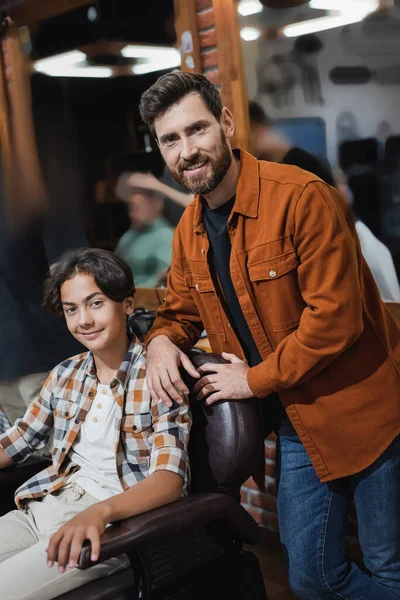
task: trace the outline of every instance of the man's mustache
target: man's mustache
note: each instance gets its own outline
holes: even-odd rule
[[[179,170],[182,171],[198,163],[203,162],[207,160],[199,154],[189,160],[182,160],[179,166]]]

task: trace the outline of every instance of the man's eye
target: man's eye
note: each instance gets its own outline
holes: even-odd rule
[[[164,142],[165,145],[170,146],[175,142],[175,138],[171,136],[171,137],[165,139]]]
[[[96,307],[98,307],[102,305],[103,303],[102,301],[98,300],[93,302],[92,302],[91,306]]]
[[[74,313],[76,309],[74,308],[67,308],[65,311],[66,314],[70,315]]]
[[[196,132],[194,133],[199,133],[204,131],[204,126],[202,125],[197,125],[194,130]]]

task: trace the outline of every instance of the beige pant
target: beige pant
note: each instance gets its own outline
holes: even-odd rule
[[[0,600],[49,600],[89,582],[115,573],[129,566],[128,558],[124,555],[114,558],[83,571],[76,568],[67,568],[63,574],[59,574],[56,563],[52,568],[47,567],[47,556],[45,551],[50,537],[66,522],[97,501],[73,482],[54,494],[47,495],[40,501],[30,501],[27,513],[18,510],[12,511],[0,518]]]
[[[30,404],[39,394],[48,376],[48,372],[36,373],[28,375],[15,379],[0,382],[0,407],[6,415],[12,426],[15,420],[23,416],[27,408]],[[51,433],[45,448],[38,450],[37,453],[45,457],[51,457],[52,453],[53,437],[53,433]]]

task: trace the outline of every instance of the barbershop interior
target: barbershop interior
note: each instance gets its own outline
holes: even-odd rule
[[[0,153],[1,159],[0,220],[0,432],[17,447],[13,426],[41,390],[52,367],[77,352],[63,321],[43,309],[43,282],[67,250],[103,249],[127,262],[135,282],[134,310],[127,317],[128,331],[144,343],[160,306],[168,304],[167,322],[174,307],[166,293],[178,281],[169,274],[180,249],[172,243],[182,217],[198,193],[185,188],[170,172],[163,157],[163,142],[142,119],[139,107],[142,96],[163,75],[178,72],[202,75],[215,85],[236,126],[228,144],[263,161],[297,166],[335,189],[359,239],[361,251],[382,300],[400,317],[400,0],[0,0]],[[273,432],[262,438],[262,465],[255,476],[254,464],[260,461],[259,439],[248,430],[261,428],[256,416],[244,401],[220,402],[204,411],[196,404],[188,449],[192,484],[180,500],[113,522],[100,537],[100,563],[127,556],[126,567],[109,570],[106,576],[86,577],[72,589],[60,587],[56,595],[25,595],[20,599],[105,600],[183,600],[209,598],[224,600],[292,600],[325,596],[299,596],[291,584],[286,547],[281,543],[277,493],[277,435]],[[30,477],[45,494],[56,474],[47,470],[46,485],[37,474],[54,462],[57,446],[46,455],[42,441],[27,460],[0,470],[0,519],[15,508],[14,493]],[[345,554],[362,572],[365,568],[355,505],[350,506],[345,535]],[[222,334],[205,326],[192,351],[203,365],[215,350],[215,338]],[[198,294],[208,310],[220,311],[212,285],[186,278],[187,294]],[[85,537],[75,569],[87,575],[94,567],[91,540]],[[144,419],[133,427],[133,437],[143,435]],[[273,265],[268,277],[277,283],[281,274]],[[68,393],[80,383],[78,374]]]

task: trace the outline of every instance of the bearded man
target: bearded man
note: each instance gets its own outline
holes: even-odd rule
[[[288,560],[289,580],[294,593],[301,599],[399,600],[400,590],[400,330],[382,299],[362,255],[354,222],[339,191],[312,174],[294,166],[261,161],[241,150],[232,150],[229,140],[234,134],[234,117],[222,104],[218,90],[202,75],[175,72],[164,75],[141,96],[140,113],[156,140],[168,168],[179,183],[196,196],[184,212],[175,233],[166,297],[147,339],[148,355],[147,379],[152,396],[170,405],[188,391],[178,372],[181,366],[198,379],[195,388],[198,399],[209,404],[222,400],[243,400],[257,396],[266,414],[266,434],[273,429],[278,435],[277,481],[280,534]],[[344,542],[348,514],[353,498],[357,509],[359,533],[365,570],[347,561]],[[196,371],[185,353],[195,344],[205,328],[213,351],[223,355],[228,364],[207,364]]]

